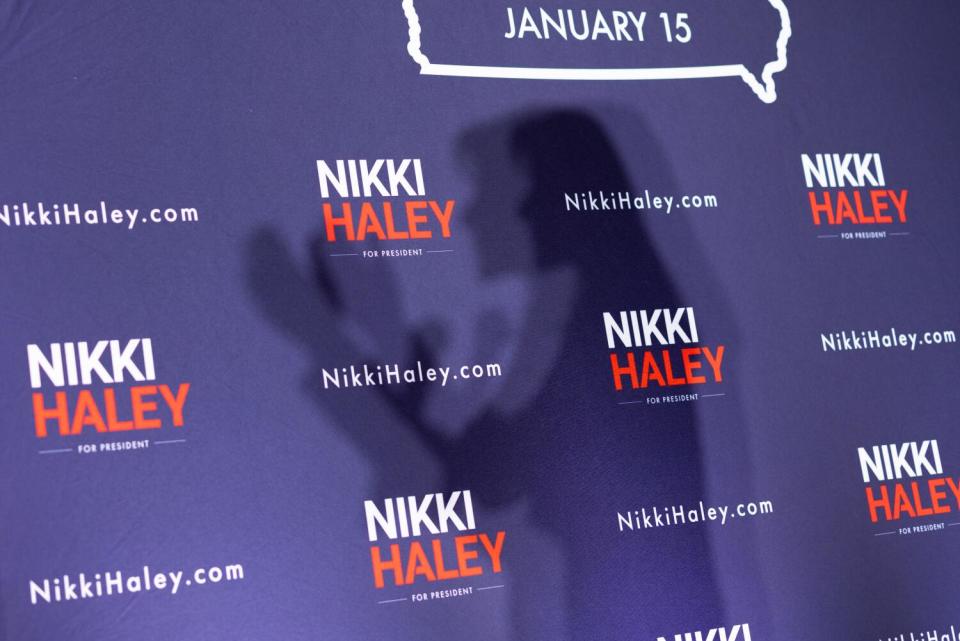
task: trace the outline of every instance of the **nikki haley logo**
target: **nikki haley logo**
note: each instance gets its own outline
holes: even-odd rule
[[[723,382],[724,345],[709,346],[697,345],[700,341],[695,313],[691,306],[674,309],[634,310],[615,313],[603,313],[603,321],[614,388],[619,392],[628,387],[634,390],[651,388],[669,388]],[[686,400],[696,400],[695,396]]]
[[[446,496],[442,493],[386,499],[381,506],[370,500],[363,502],[369,543],[373,582],[377,588],[431,584],[436,582],[498,574],[502,572],[502,558],[505,536],[504,530],[491,533],[473,532],[477,529],[471,491],[454,491]],[[382,538],[395,542],[381,545]],[[414,597],[413,601],[424,600]]]
[[[45,347],[35,344],[27,345],[27,357],[32,398],[35,437],[45,440],[55,435],[64,439],[171,427],[180,429],[184,424],[184,410],[190,387],[187,382],[171,385],[158,383],[152,340],[148,338],[135,338],[127,341],[109,340],[52,343]]]
[[[724,627],[711,629],[704,631],[698,631],[682,633],[678,633],[669,638],[665,637],[658,637],[657,641],[752,641],[749,625],[745,623],[743,624],[735,625],[728,629]]]
[[[451,238],[451,226],[455,205],[455,200],[428,199],[421,159],[400,159],[351,159],[332,162],[317,160],[317,166],[326,240],[330,243],[356,243],[369,240],[388,241],[407,241],[402,249],[379,249],[362,252],[363,257],[403,256],[422,255],[424,250],[408,247],[413,241]]]
[[[960,509],[960,479],[945,474],[937,439],[893,444],[884,444],[858,448],[858,455],[863,482],[868,485],[865,489],[867,507],[872,523],[899,522],[906,518],[913,519],[924,517],[950,514]],[[943,523],[934,525],[900,529],[901,535],[935,529],[943,529]]]
[[[801,162],[808,194],[808,202],[813,223],[816,227],[839,231],[839,235],[823,237],[860,238],[887,238],[888,232],[877,226],[900,226],[908,222],[907,202],[908,189],[888,187],[880,153],[833,153],[829,154],[801,155]]]

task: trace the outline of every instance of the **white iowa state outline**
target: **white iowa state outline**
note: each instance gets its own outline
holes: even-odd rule
[[[763,102],[769,104],[775,102],[777,97],[773,76],[787,68],[787,44],[792,33],[789,11],[782,0],[768,0],[780,16],[781,26],[776,45],[777,59],[764,65],[760,80],[742,64],[709,66],[642,68],[547,68],[461,65],[432,63],[421,50],[421,25],[414,4],[414,0],[403,0],[402,5],[409,26],[407,51],[420,68],[421,74],[430,75],[489,78],[560,80],[654,80],[735,77],[741,78]]]

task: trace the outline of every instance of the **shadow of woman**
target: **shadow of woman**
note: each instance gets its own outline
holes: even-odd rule
[[[704,495],[696,413],[690,404],[652,407],[619,405],[609,367],[601,314],[634,309],[678,308],[691,304],[681,299],[635,211],[569,211],[564,196],[630,193],[631,183],[612,143],[598,120],[580,111],[557,111],[484,125],[464,134],[460,147],[481,189],[464,218],[477,238],[485,277],[517,270],[532,270],[541,286],[529,311],[505,394],[455,439],[441,439],[435,450],[447,463],[450,487],[475,487],[477,495],[494,504],[523,497],[529,501],[537,524],[563,541],[567,564],[567,603],[571,638],[655,638],[672,631],[712,628],[721,623],[721,604],[712,574],[710,550],[703,527],[664,527],[632,534],[619,532],[616,514],[636,509],[696,504]],[[636,170],[662,193],[678,193],[664,159],[653,143],[644,145]],[[516,167],[527,193],[515,210],[483,206],[503,190],[504,166]],[[528,256],[502,249],[505,230],[519,232],[518,221],[529,240]],[[551,363],[534,389],[525,380],[545,357]]]
[[[479,255],[481,280],[512,276],[525,281],[532,289],[497,395],[456,430],[431,416],[429,391],[414,385],[401,392],[380,386],[350,402],[332,402],[315,380],[308,391],[346,431],[377,472],[384,497],[437,491],[430,469],[442,474],[445,491],[470,489],[481,509],[499,510],[522,502],[534,526],[561,544],[562,586],[554,584],[559,573],[525,565],[511,615],[516,639],[653,639],[681,631],[713,628],[722,623],[722,607],[713,573],[710,547],[703,527],[658,527],[635,532],[619,531],[617,512],[695,504],[704,497],[697,418],[691,405],[618,405],[630,393],[614,391],[602,320],[603,312],[685,307],[636,212],[567,212],[564,194],[631,191],[625,168],[605,130],[593,116],[583,111],[553,111],[505,118],[466,130],[457,147],[478,188],[461,220],[470,228]],[[251,240],[249,259],[251,289],[261,309],[277,326],[303,343],[315,363],[358,363],[371,358],[342,327],[350,312],[316,243],[313,278],[304,277],[275,235],[265,230]],[[646,182],[664,193],[678,193],[663,156],[654,143],[644,148],[639,168]],[[407,329],[401,358],[436,365],[438,348],[425,327]],[[396,316],[396,294],[381,280],[379,290],[364,292],[378,310],[374,324]],[[540,610],[561,590],[563,612],[546,627]],[[513,550],[536,550],[537,540],[511,541],[508,531],[504,564]],[[424,473],[411,475],[411,461],[422,461]]]

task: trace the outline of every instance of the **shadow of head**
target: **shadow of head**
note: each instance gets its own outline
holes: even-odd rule
[[[636,176],[662,193],[672,193],[674,181],[658,142],[637,116],[629,141],[615,141],[599,118],[588,111],[568,109],[510,116],[471,127],[459,139],[457,149],[476,189],[461,219],[473,234],[480,256],[480,266],[485,275],[571,264],[584,271],[595,272],[606,268],[610,261],[627,260],[649,269],[656,255],[647,240],[641,237],[643,213],[634,206],[638,193],[633,190],[628,176]],[[629,144],[631,167],[627,166],[616,147]]]

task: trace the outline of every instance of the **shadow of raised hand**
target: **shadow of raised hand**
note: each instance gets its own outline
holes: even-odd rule
[[[429,393],[428,385],[383,385],[337,389],[324,384],[324,373],[353,365],[395,363],[404,368],[420,360],[425,367],[437,366],[435,354],[442,345],[443,327],[432,325],[410,326],[403,317],[400,294],[389,271],[357,259],[341,266],[324,254],[321,238],[310,241],[308,266],[299,267],[291,251],[274,230],[263,228],[251,238],[248,248],[248,283],[259,308],[274,326],[304,348],[314,368],[305,381],[308,394],[338,423],[384,477],[383,483],[391,484],[390,479],[409,479],[410,461],[439,466],[449,455],[451,444],[441,433],[428,423],[426,409]]]

